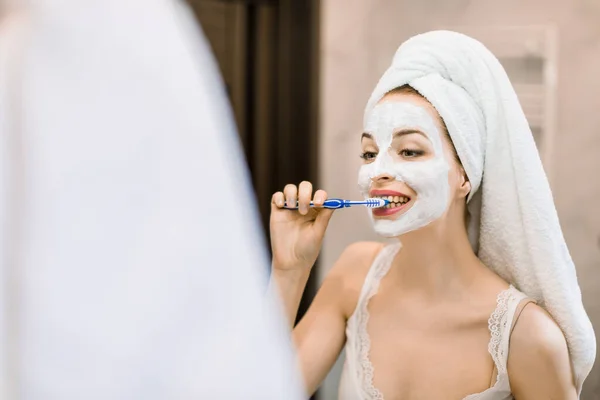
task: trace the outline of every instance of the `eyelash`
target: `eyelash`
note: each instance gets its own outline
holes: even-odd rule
[[[406,158],[416,158],[424,155],[425,153],[424,151],[420,150],[402,149],[398,154]],[[377,153],[368,151],[360,154],[360,158],[366,161],[372,161],[377,155]],[[409,153],[411,154],[406,154]]]
[[[360,154],[360,158],[361,158],[366,161],[372,161],[377,155],[377,153],[373,152],[368,152],[368,151]]]
[[[402,155],[403,157],[410,158],[414,158],[419,157],[424,155],[425,153],[424,151],[420,150],[419,150],[404,149],[399,152],[399,155]],[[412,153],[412,155],[408,155],[405,153]]]

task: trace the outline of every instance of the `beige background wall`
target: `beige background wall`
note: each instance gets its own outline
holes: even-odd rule
[[[322,0],[321,37],[321,184],[332,195],[357,199],[356,177],[359,160],[359,135],[362,125],[362,111],[370,91],[387,66],[398,45],[413,34],[433,29],[451,29],[458,26],[522,26],[539,25],[556,27],[558,34],[556,132],[552,140],[553,154],[546,164],[550,174],[556,203],[566,239],[576,264],[586,306],[596,330],[600,332],[600,209],[600,0],[503,0],[423,0],[419,1],[397,0]],[[335,215],[327,235],[322,260],[321,277],[325,275],[344,247],[353,241],[378,239],[372,232],[364,210],[345,210]],[[583,400],[600,399],[600,368],[595,368],[585,384]],[[322,389],[321,399],[336,399],[339,362]]]

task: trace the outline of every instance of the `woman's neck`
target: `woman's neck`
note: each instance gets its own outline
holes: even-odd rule
[[[401,286],[404,292],[417,291],[429,297],[447,296],[461,292],[468,288],[483,274],[489,272],[474,253],[469,241],[466,229],[462,223],[455,223],[445,218],[416,231],[401,236],[402,249],[395,260],[391,273],[396,284]]]

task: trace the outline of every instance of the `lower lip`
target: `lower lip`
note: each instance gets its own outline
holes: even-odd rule
[[[372,212],[374,216],[378,217],[389,216],[397,213],[405,209],[410,202],[410,199],[408,202],[399,207],[387,208],[382,207],[382,208],[373,209]]]

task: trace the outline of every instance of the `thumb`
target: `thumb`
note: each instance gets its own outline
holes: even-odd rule
[[[314,225],[317,230],[323,234],[327,228],[329,222],[335,210],[333,209],[324,209],[326,208],[319,210],[319,212],[315,220]]]

